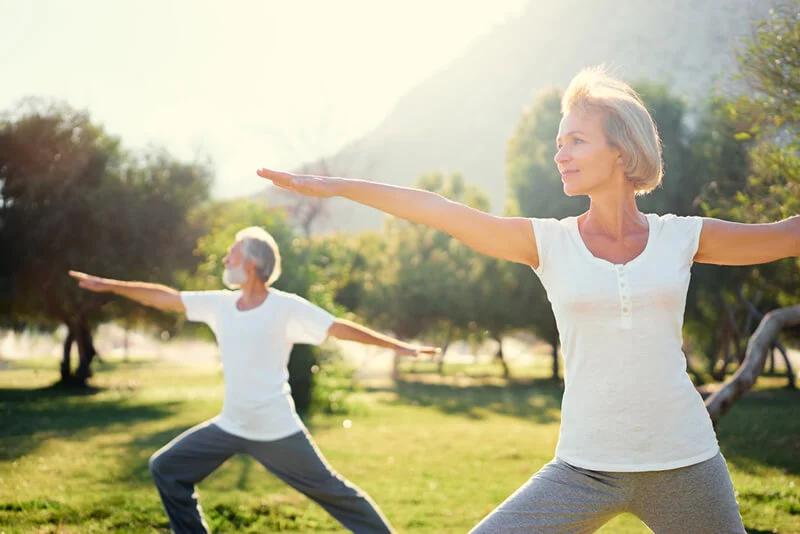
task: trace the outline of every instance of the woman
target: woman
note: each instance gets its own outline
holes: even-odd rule
[[[588,212],[561,220],[495,217],[428,192],[349,179],[289,174],[261,168],[257,174],[283,188],[313,197],[341,196],[402,218],[441,229],[482,254],[530,265],[541,280],[552,304],[560,334],[566,366],[560,435],[555,457],[472,531],[476,533],[515,532],[593,532],[619,513],[633,513],[657,533],[745,533],[730,478],[705,406],[686,373],[680,333],[692,262],[726,265],[758,264],[800,254],[800,216],[771,224],[739,224],[714,219],[640,213],[635,198],[659,186],[662,176],[661,148],[656,127],[638,95],[626,84],[597,69],[587,69],[575,76],[564,95],[555,159],[566,195],[586,195],[591,199]]]

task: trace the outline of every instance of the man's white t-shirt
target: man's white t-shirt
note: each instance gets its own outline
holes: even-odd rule
[[[242,291],[221,290],[217,291],[180,292],[188,320],[206,323],[214,333],[220,349],[224,375],[224,399],[222,412],[213,420],[219,427],[229,433],[252,440],[277,440],[300,431],[304,426],[296,413],[289,386],[287,365],[293,344],[321,344],[335,319],[331,314],[298,296],[270,288],[267,298],[260,306],[246,311],[239,310],[236,305]]]
[[[640,255],[622,266],[593,256],[580,235],[576,216],[563,219],[532,219],[540,263],[535,271],[544,285],[557,322],[565,361],[565,388],[562,404],[562,420],[556,456],[575,466],[599,471],[660,471],[691,465],[707,460],[718,452],[718,445],[711,421],[702,399],[686,373],[686,363],[682,347],[682,326],[691,266],[698,247],[702,218],[647,214],[649,233],[646,246]]]

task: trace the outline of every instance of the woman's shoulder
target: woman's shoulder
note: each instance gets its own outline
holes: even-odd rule
[[[703,217],[692,215],[679,215],[671,213],[662,214],[648,213],[646,216],[650,222],[655,222],[663,228],[678,228],[682,229],[691,228],[702,224]]]
[[[650,230],[653,235],[657,235],[669,241],[686,241],[694,243],[699,237],[703,222],[703,217],[691,215],[689,216],[668,213],[666,214],[646,214],[651,226]]]
[[[559,230],[562,229],[569,229],[575,226],[577,220],[577,216],[567,216],[569,217],[557,218],[552,217],[548,218],[531,217],[530,219],[535,227],[540,226],[551,229]]]

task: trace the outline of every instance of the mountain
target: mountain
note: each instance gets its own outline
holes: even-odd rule
[[[496,27],[477,39],[462,55],[407,93],[379,126],[341,152],[308,167],[334,169],[335,173],[400,185],[410,185],[422,173],[433,170],[458,171],[490,195],[493,212],[501,213],[505,202],[504,164],[506,144],[523,110],[537,92],[552,86],[565,87],[571,77],[583,67],[604,63],[611,72],[629,81],[640,79],[664,82],[691,103],[704,98],[718,81],[725,81],[735,70],[734,51],[742,37],[750,34],[753,20],[764,18],[775,1],[765,0],[563,0],[557,2],[532,1],[522,16]],[[315,228],[319,230],[355,230],[378,227],[383,217],[379,212],[335,198],[328,206],[332,215]],[[454,12],[453,24],[459,19]]]

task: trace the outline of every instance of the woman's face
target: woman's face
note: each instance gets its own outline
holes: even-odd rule
[[[558,150],[554,158],[561,176],[565,194],[569,196],[590,195],[609,186],[614,179],[624,178],[620,150],[608,145],[602,126],[602,113],[595,111],[586,112],[575,110],[562,117],[556,142]]]

